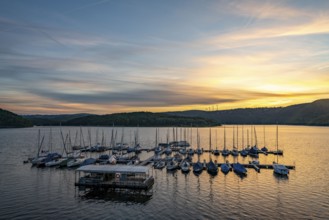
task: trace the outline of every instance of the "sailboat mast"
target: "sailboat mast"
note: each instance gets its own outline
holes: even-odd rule
[[[198,163],[200,160],[200,152],[199,154],[200,149],[199,136],[198,127],[197,129],[197,141],[198,155]]]
[[[191,126],[190,131],[190,143],[191,141],[190,145],[192,148],[193,144],[192,141],[193,143],[193,130]]]
[[[198,127],[197,130],[197,145],[198,151],[200,149],[199,140],[199,136]]]
[[[249,129],[247,129],[247,147],[250,147],[249,140]]]
[[[211,145],[211,127],[210,129],[209,142],[209,157],[211,161],[211,148],[212,150]]]
[[[99,133],[98,134],[99,130],[97,127],[96,134],[96,144],[95,145],[99,144],[98,143]]]
[[[104,131],[102,128],[102,133],[101,146],[105,146],[106,145],[106,141]]]
[[[278,125],[277,123],[276,130],[276,141],[277,155],[277,164],[278,162]]]
[[[52,128],[50,128],[50,134],[49,143],[50,147],[49,145],[50,148],[49,151],[52,152]]]
[[[218,147],[217,142],[217,127],[216,129],[216,136],[215,134],[216,140],[216,148],[217,150],[217,145]]]
[[[167,131],[166,140],[168,146],[169,143],[169,129],[168,127]]]
[[[255,140],[255,146],[258,146],[257,140],[257,136],[255,127],[254,126],[254,130]]]
[[[265,136],[265,125],[263,126],[263,130],[264,136],[263,134],[264,140],[264,148],[266,145],[265,139],[266,141]]]
[[[89,147],[91,147],[91,132],[89,127],[88,131],[89,141]]]
[[[238,145],[239,136],[238,129],[239,131],[238,126],[237,124],[237,148],[238,150],[238,146],[239,144]]]
[[[235,129],[233,125],[233,149],[235,149]]]
[[[210,145],[210,152],[212,148],[212,142],[211,131],[211,127],[210,129],[210,137],[209,135],[210,139],[209,141]]]
[[[245,147],[244,144],[244,126],[242,124],[242,147],[244,148]]]
[[[180,129],[179,136],[181,142],[182,140],[182,127],[180,127]]]
[[[113,145],[114,138],[114,132],[113,127],[111,131],[111,135],[110,148],[112,148],[113,150],[114,144]]]
[[[176,126],[175,133],[175,141],[179,142],[178,141],[178,128]]]
[[[251,126],[250,132],[251,146],[255,145],[253,143],[253,126]]]
[[[175,142],[175,128],[173,126],[173,142]]]
[[[226,130],[224,125],[224,150],[226,150]]]
[[[155,143],[155,147],[159,146],[158,145],[158,128],[156,128],[156,136],[155,134],[156,138]]]
[[[41,145],[40,142],[40,128],[38,131],[38,135],[37,148],[38,148],[37,153],[37,158],[39,158],[40,150],[41,147],[39,146]]]

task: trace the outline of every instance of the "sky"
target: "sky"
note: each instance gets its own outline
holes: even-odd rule
[[[106,114],[117,112],[148,111],[156,112],[198,109],[203,110],[263,107],[276,107],[308,102],[329,97],[329,0],[277,0],[273,1],[197,0],[69,0],[0,0],[0,107],[21,114],[50,114],[83,113]]]

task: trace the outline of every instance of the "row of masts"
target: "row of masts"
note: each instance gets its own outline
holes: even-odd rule
[[[233,135],[232,136],[232,150],[238,150],[240,146],[240,149],[253,147],[254,146],[258,147],[258,142],[256,130],[254,126],[251,127],[245,131],[245,127],[243,125],[239,130],[239,126],[232,126]],[[74,142],[72,143],[70,131],[68,133],[65,138],[61,130],[60,132],[62,141],[66,143],[67,146],[72,147],[73,150],[79,150],[87,148],[93,147],[92,140],[91,130],[88,128],[88,141],[85,140],[83,132],[81,126],[80,129],[76,131]],[[170,137],[170,131],[168,127],[166,137],[166,142],[168,145],[170,140],[172,140],[171,144],[172,143],[188,143],[187,146],[193,146],[193,128],[172,128],[172,137]],[[99,142],[99,129],[96,130],[96,141],[95,146],[99,145],[100,146],[113,148],[119,145],[125,145],[125,133],[122,127],[121,138],[118,143],[118,129],[113,128],[110,132],[110,139],[108,144],[104,130],[102,130],[101,142]],[[130,131],[130,139],[129,144],[126,145],[135,146],[139,144],[139,131],[137,128],[133,133],[133,141],[132,138],[132,131]],[[53,144],[52,129],[50,129],[48,148],[50,152],[53,150]],[[227,148],[226,132],[227,128],[225,125],[223,128],[224,137],[223,138],[223,149],[226,150]],[[159,143],[160,130],[156,127],[155,147],[157,147],[161,141],[161,139]],[[200,142],[201,142],[199,131],[198,127],[196,133],[196,142],[197,148],[201,148]],[[215,128],[215,146],[216,150],[219,147],[218,142],[218,128]],[[212,144],[211,127],[209,130],[209,147],[212,151]],[[265,125],[263,129],[264,146],[266,146],[265,129]],[[239,131],[240,129],[242,134],[242,139],[239,139]],[[247,134],[247,142],[245,146],[245,133]],[[278,136],[276,139],[276,148],[278,145]],[[40,146],[43,145],[39,143],[36,145]],[[240,145],[239,140],[243,141]],[[43,135],[42,142],[43,142],[44,137]],[[38,140],[41,140],[39,136]],[[203,148],[208,148],[204,146]]]

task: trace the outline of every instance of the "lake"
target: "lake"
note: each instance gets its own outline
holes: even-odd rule
[[[219,171],[217,176],[212,177],[205,171],[199,176],[195,176],[192,171],[186,175],[179,170],[169,174],[165,169],[152,171],[155,181],[151,196],[137,196],[117,194],[95,195],[79,191],[74,185],[74,169],[38,168],[23,163],[28,157],[36,155],[38,129],[45,138],[43,146],[49,146],[50,127],[39,127],[16,129],[0,129],[0,219],[185,219],[329,219],[329,127],[291,126],[279,126],[279,149],[284,150],[284,155],[278,157],[279,162],[288,165],[295,165],[296,169],[290,171],[288,178],[273,175],[273,170],[262,169],[259,174],[253,169],[249,169],[246,177],[241,177],[232,172],[225,175]],[[276,150],[276,125],[266,125],[264,133],[264,126],[255,126],[258,144],[260,148],[264,145],[264,139],[269,150]],[[104,132],[105,142],[109,144],[112,127],[83,127],[84,139],[88,145],[88,130],[90,130],[92,145],[101,140]],[[155,128],[138,128],[141,145],[146,148],[153,148],[155,143]],[[224,132],[223,127],[212,128],[212,148],[218,147],[222,151]],[[196,148],[196,128],[178,129],[178,137],[185,138]],[[52,127],[52,143],[54,151],[62,152],[62,142],[60,136],[60,127]],[[114,128],[118,133],[119,141],[123,130],[124,141],[128,143],[133,141],[136,128]],[[209,149],[209,128],[198,128],[201,139],[201,148]],[[172,128],[159,128],[159,142],[166,142],[167,132],[172,140]],[[226,126],[226,144],[228,148],[232,147],[233,135],[233,127],[230,125]],[[274,155],[265,155],[261,154],[259,158],[261,164],[270,164],[278,158]],[[61,127],[64,134],[70,133],[73,143],[79,127]],[[244,143],[247,144],[247,132],[251,142],[251,126],[244,126]],[[252,158],[238,156],[239,163],[248,163]],[[239,148],[242,143],[242,126],[239,126]],[[152,152],[142,152],[141,160],[151,156]],[[221,155],[216,157],[211,157],[219,162],[225,161]],[[209,155],[204,153],[201,159],[208,159]],[[228,160],[233,163],[234,158],[229,155]]]

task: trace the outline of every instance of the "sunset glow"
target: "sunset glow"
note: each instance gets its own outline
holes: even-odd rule
[[[0,107],[21,114],[89,113],[104,114],[118,112],[145,111],[176,111],[196,109],[226,109],[252,107],[275,107],[307,102],[329,97],[329,1],[157,1],[90,1],[86,0],[72,1],[34,1],[0,1]]]

